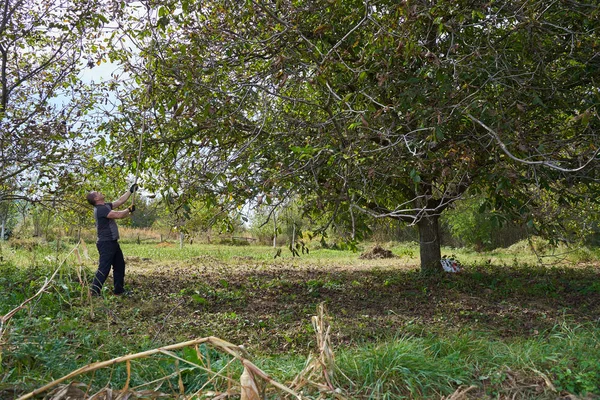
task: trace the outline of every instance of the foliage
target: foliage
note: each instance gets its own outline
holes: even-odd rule
[[[87,1],[40,2],[33,0],[7,0],[0,14],[0,120],[2,124],[0,131],[0,202],[21,198],[31,200],[39,200],[52,193],[64,193],[81,181],[82,165],[86,159],[91,118],[87,115],[99,99],[92,93],[90,84],[81,81],[79,75],[81,71],[95,65],[95,60],[91,60],[99,51],[97,34],[107,20],[104,14],[111,3],[103,0]]]
[[[421,233],[423,270],[440,271],[438,216],[470,187],[487,196],[492,208],[520,222],[533,224],[538,209],[535,187],[558,193],[565,187],[580,187],[595,193],[593,159],[597,157],[598,91],[594,89],[599,69],[593,54],[598,45],[598,10],[579,3],[505,2],[475,5],[441,0],[432,3],[379,1],[376,6],[360,1],[334,1],[330,2],[280,1],[275,4],[216,0],[209,3],[165,2],[135,19],[130,31],[142,57],[136,57],[121,47],[113,48],[110,57],[124,64],[142,86],[133,85],[123,100],[123,108],[105,127],[119,145],[135,146],[121,128],[134,120],[133,126],[149,125],[145,149],[147,168],[156,170],[151,184],[184,205],[196,195],[229,211],[261,197],[269,205],[299,195],[305,208],[323,216],[323,231],[333,224],[352,232],[359,231],[357,213],[398,219],[417,224]]]
[[[161,212],[161,208],[158,202],[143,197],[138,195],[138,197],[135,202],[136,210],[131,217],[131,226],[137,228],[149,228],[153,226],[160,217]]]
[[[495,214],[492,218],[492,214],[486,214],[479,212],[482,205],[485,204],[485,200],[481,201],[474,199],[470,201],[463,201],[453,210],[446,215],[446,219],[449,224],[451,232],[460,239],[471,245],[473,245],[480,249],[491,244],[491,236],[494,229],[499,229],[501,222]]]
[[[363,346],[355,350],[345,351],[338,355],[338,360],[345,375],[353,384],[354,393],[379,398],[430,398],[441,393],[450,395],[458,385],[475,385],[489,396],[508,395],[512,393],[520,393],[528,398],[553,398],[557,395],[542,383],[545,375],[538,371],[549,371],[557,390],[583,394],[596,393],[600,390],[599,369],[597,364],[591,365],[589,355],[583,355],[589,345],[594,353],[599,350],[594,343],[599,332],[591,326],[568,326],[560,324],[532,339],[512,341],[505,343],[489,338],[485,335],[469,332],[454,333],[450,336],[425,334],[420,336],[405,335],[386,342]]]
[[[15,203],[11,202],[0,202],[0,223],[2,226],[2,230],[6,233],[13,230],[16,225],[18,217],[18,213],[17,208]],[[0,240],[4,240],[4,237],[0,237]]]
[[[298,199],[289,199],[290,200],[277,205],[270,206],[266,204],[259,205],[253,210],[250,221],[250,232],[260,240],[261,244],[269,244],[274,243],[275,237],[277,242],[290,244],[295,237],[295,240],[302,239],[310,240],[310,233],[306,231],[306,238],[302,230],[310,229],[310,220],[302,215],[301,206]]]
[[[581,243],[592,238],[600,219],[600,205],[594,195],[594,189],[580,185],[574,185],[560,190],[548,190],[540,191],[537,195],[540,201],[540,207],[533,214],[532,227],[554,243],[561,242],[574,244]]]
[[[446,212],[442,220],[444,225],[447,226],[451,234],[451,239],[456,241],[462,245],[470,246],[479,251],[488,250],[498,247],[506,247],[522,239],[527,236],[526,228],[517,226],[506,219],[506,216],[495,210],[488,210],[489,204],[485,198],[481,197],[472,197],[464,200],[456,204]]]

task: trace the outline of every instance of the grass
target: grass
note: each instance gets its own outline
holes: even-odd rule
[[[553,377],[553,384],[557,392],[563,391],[582,394],[597,392],[600,386],[600,368],[593,360],[600,356],[598,337],[600,330],[592,325],[571,327],[564,325],[557,325],[537,338],[511,341],[501,341],[471,332],[462,332],[450,335],[403,336],[381,343],[368,344],[353,350],[343,351],[338,355],[338,362],[344,373],[353,384],[351,388],[355,394],[376,398],[430,398],[451,393],[460,385],[474,385],[480,387],[480,396],[483,392],[489,396],[511,396],[518,394],[531,398],[556,398],[557,394],[546,386],[547,375]]]
[[[248,347],[257,364],[279,381],[290,382],[303,368],[307,355],[316,348],[310,320],[318,304],[325,302],[330,312],[337,369],[334,376],[337,386],[350,398],[394,399],[407,398],[439,398],[473,385],[470,395],[480,398],[555,398],[560,394],[600,394],[600,329],[597,324],[600,313],[600,268],[593,264],[599,254],[592,249],[576,255],[587,264],[579,266],[563,260],[550,267],[536,264],[536,257],[525,248],[481,254],[459,249],[443,249],[444,254],[456,256],[465,266],[463,273],[425,279],[416,270],[418,250],[414,245],[387,244],[399,258],[384,260],[359,260],[355,252],[319,249],[299,258],[283,249],[283,258],[273,259],[273,249],[259,246],[177,245],[138,244],[126,241],[122,246],[128,260],[127,280],[137,290],[132,298],[119,298],[109,295],[91,302],[82,292],[95,268],[96,249],[88,244],[89,260],[72,254],[49,290],[11,320],[0,351],[0,399],[33,389],[86,364],[211,334]],[[3,246],[0,267],[0,316],[7,312],[37,291],[71,248],[39,244],[28,250],[25,246]],[[178,387],[175,362],[167,356],[133,364],[132,384],[138,385],[166,375],[175,374],[162,388]],[[116,387],[123,387],[127,374],[123,365],[86,377],[100,388],[109,381]],[[188,392],[198,389],[207,380],[202,371],[188,365],[182,374]],[[219,353],[205,348],[218,369],[228,362]],[[181,358],[193,360],[196,353],[185,349],[177,353]]]

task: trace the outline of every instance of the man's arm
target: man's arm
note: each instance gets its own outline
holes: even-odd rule
[[[122,195],[119,199],[113,202],[112,203],[113,209],[119,207],[128,200],[131,195],[132,194],[139,189],[137,183],[134,183],[127,192]],[[119,217],[122,218],[124,217]]]
[[[113,208],[118,208],[124,203],[128,200],[132,193],[128,190],[127,192],[122,195],[119,199],[112,202]],[[120,217],[118,218],[122,218],[124,217]]]
[[[121,211],[112,211],[112,210],[107,214],[107,218],[112,219],[120,219],[125,218],[131,215],[132,213],[127,209],[125,210]]]

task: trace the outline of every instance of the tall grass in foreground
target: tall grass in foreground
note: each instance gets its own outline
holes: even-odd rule
[[[591,326],[573,327],[562,325],[536,339],[506,343],[467,333],[447,337],[431,334],[422,337],[405,336],[378,343],[368,343],[348,349],[334,347],[337,369],[335,383],[349,399],[434,399],[449,395],[461,386],[476,386],[477,398],[506,398],[555,399],[560,391],[579,394],[600,393],[600,367],[597,362],[600,352],[598,345],[599,328]],[[0,380],[0,388],[13,386],[29,390],[39,386],[80,366],[75,360],[80,357],[87,362],[94,360],[104,360],[142,350],[134,345],[107,338],[105,334],[73,329],[69,337],[49,337],[48,333],[31,336],[15,335],[13,339],[26,341],[19,347],[13,346],[4,355],[7,368]],[[256,356],[254,362],[277,381],[289,383],[302,369],[306,354]],[[134,364],[133,383],[140,385],[153,379],[173,372],[173,362],[158,360]],[[95,375],[95,382],[118,388],[123,387],[127,375],[121,366],[115,370],[101,371]],[[201,370],[187,366],[184,378],[186,389],[194,391],[207,379]],[[223,366],[215,355],[212,362],[217,370]],[[113,342],[111,346],[98,352],[100,344]],[[182,351],[179,356],[189,359],[189,355]],[[176,387],[176,379],[171,383]]]
[[[579,394],[600,393],[600,329],[594,324],[583,326],[571,326],[563,324],[554,327],[551,331],[540,334],[537,338],[504,342],[471,332],[444,336],[440,334],[428,334],[421,337],[403,336],[381,343],[369,343],[354,349],[339,349],[336,362],[343,373],[338,375],[339,382],[357,397],[379,399],[422,398],[435,398],[452,393],[458,386],[477,386],[480,393],[495,397],[518,394],[524,398],[555,398],[560,391]]]

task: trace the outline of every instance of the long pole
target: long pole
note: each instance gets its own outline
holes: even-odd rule
[[[143,140],[147,129],[147,122],[146,113],[142,112],[142,131],[140,137],[137,160],[135,177],[134,184],[138,184],[137,183],[139,176],[140,166],[142,159]],[[147,100],[142,103],[148,104],[148,100],[152,98],[152,91],[153,77],[151,73],[151,67],[148,59],[146,59],[147,79],[148,79],[147,88]],[[151,26],[150,19],[151,21],[150,12],[150,6],[146,3],[146,10],[147,18],[149,26]],[[131,205],[135,204],[136,191],[133,192]],[[152,107],[153,108],[155,102],[151,99]]]
[[[143,140],[146,128],[146,122],[145,117],[141,117],[143,118],[142,127],[142,131],[140,137],[138,153],[136,167],[136,171],[134,183],[136,185],[139,177],[139,172],[141,160],[142,150],[143,144]],[[134,205],[135,204],[135,200],[136,192],[138,191],[134,191],[132,197],[132,203],[130,204]]]

